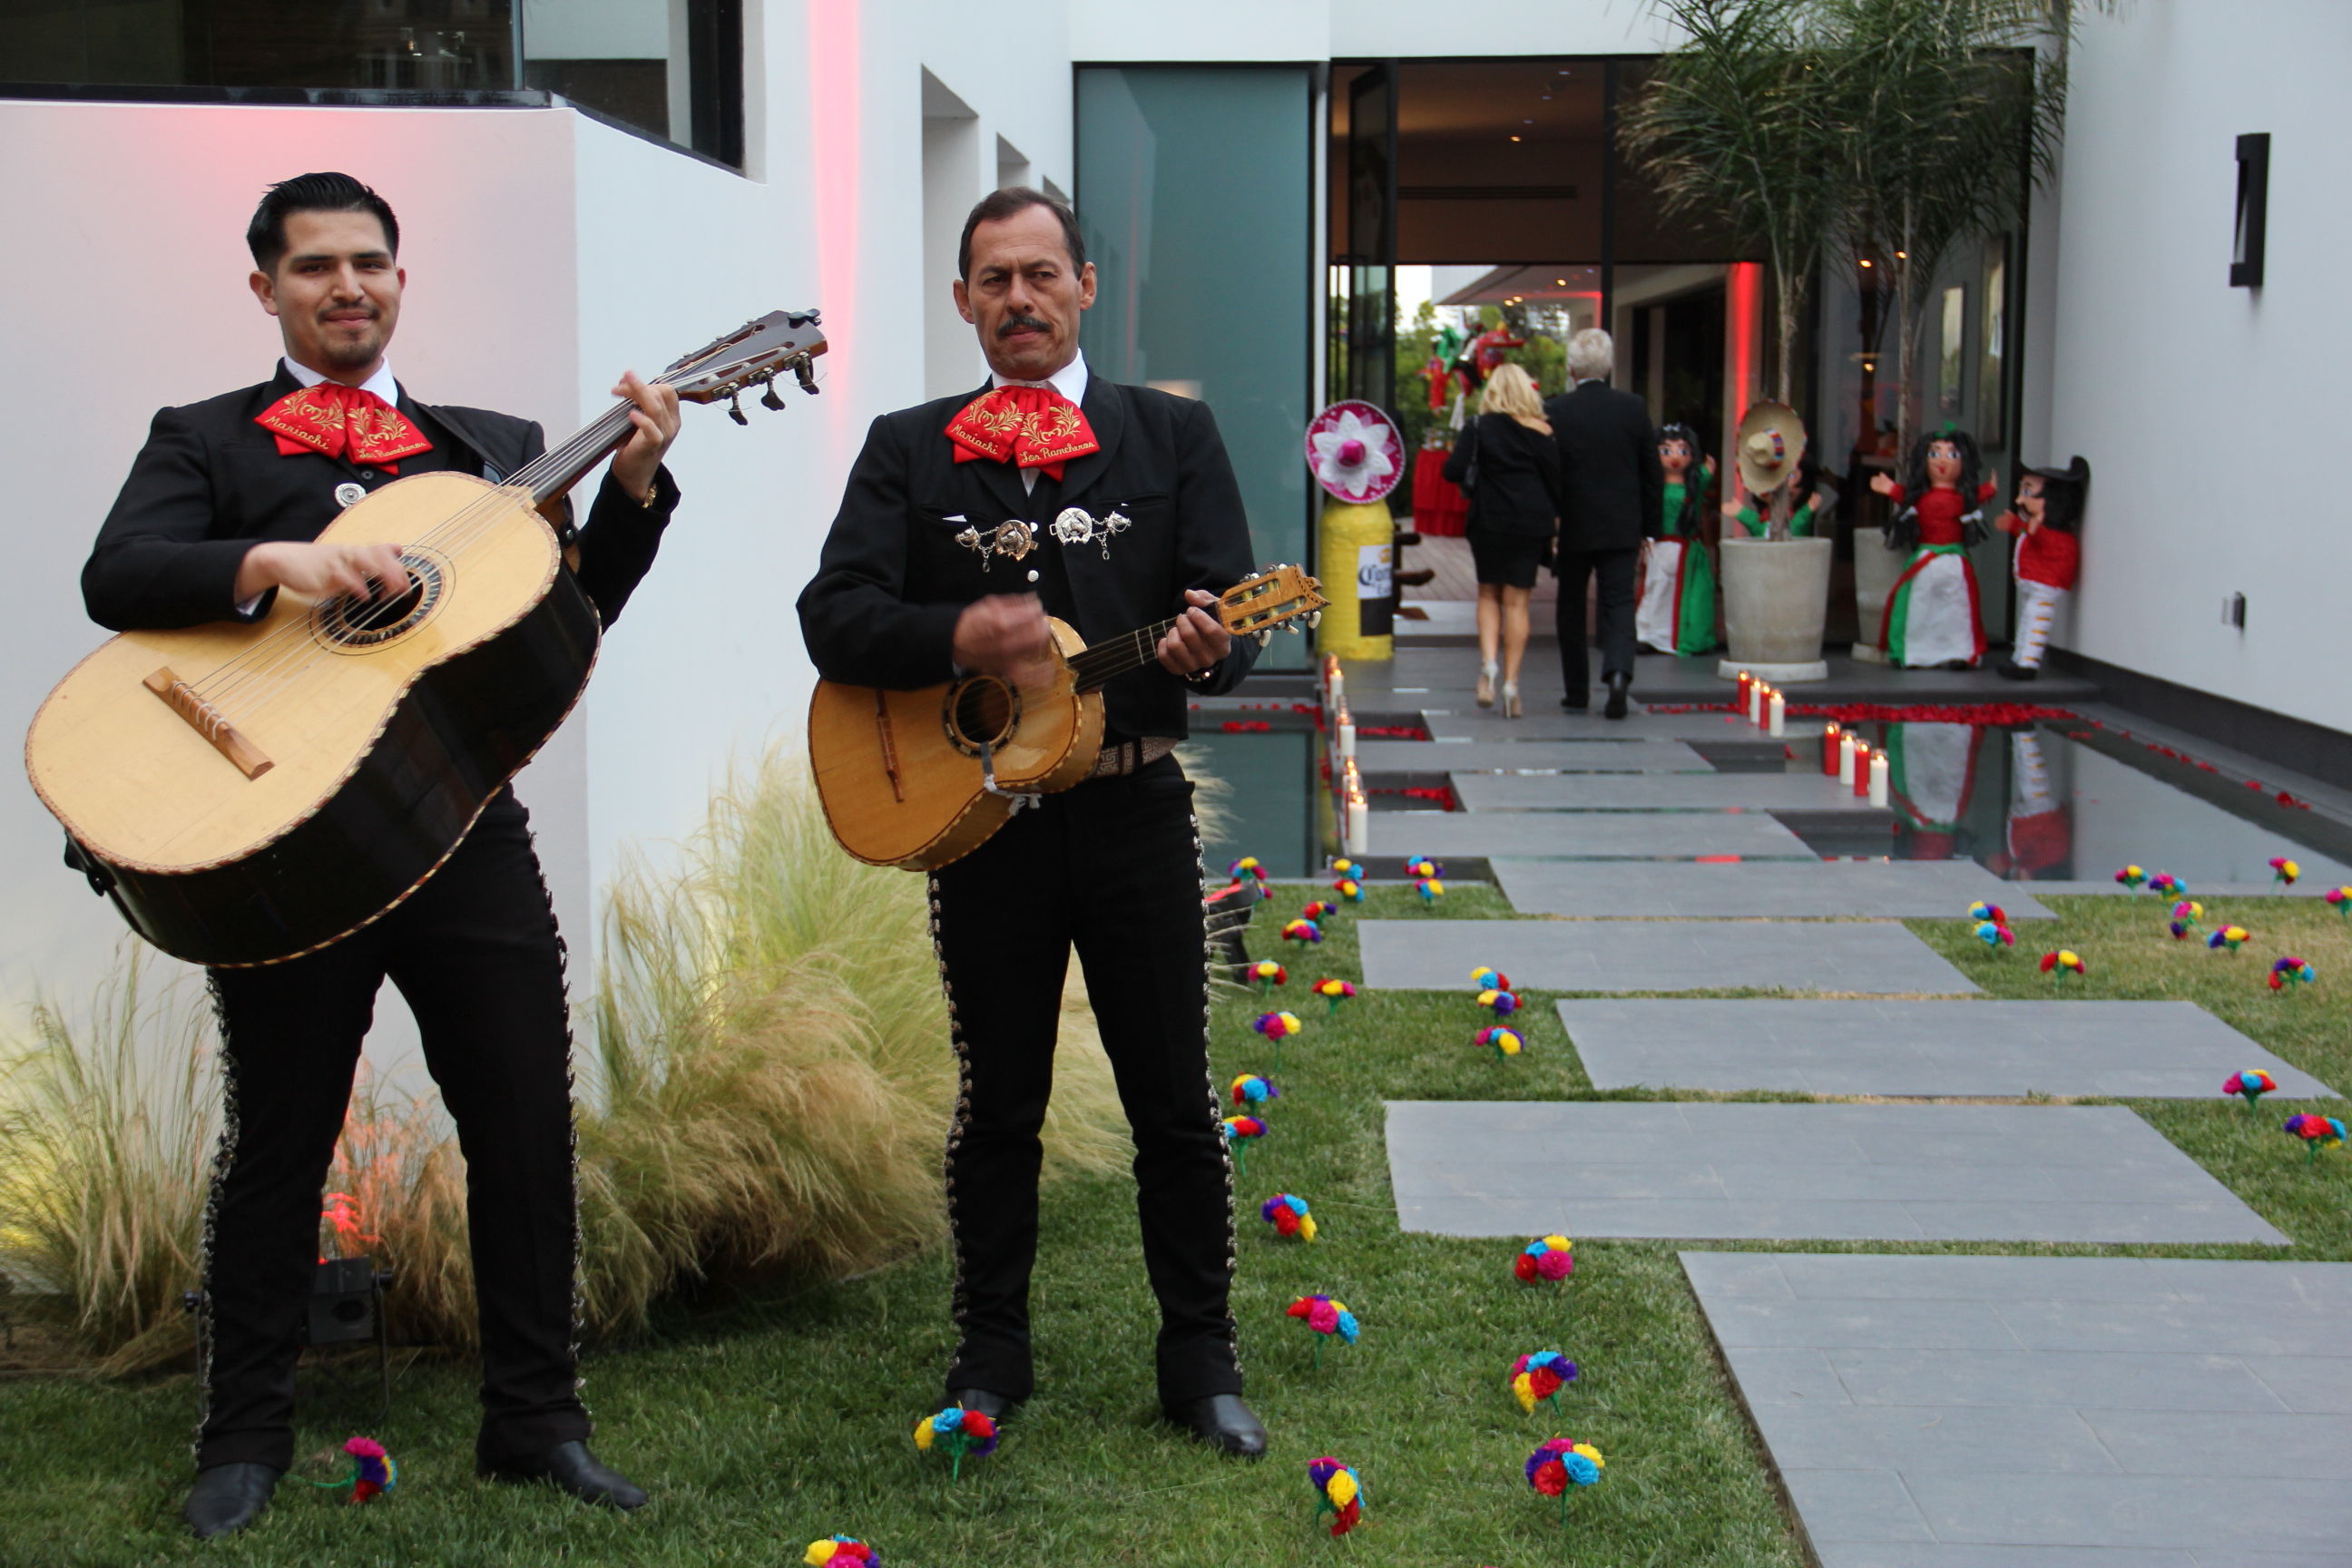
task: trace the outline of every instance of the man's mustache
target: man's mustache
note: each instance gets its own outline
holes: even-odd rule
[[[1010,335],[1016,331],[1030,330],[1051,332],[1051,324],[1041,319],[1025,315],[1015,315],[1006,319],[998,329],[999,338]]]

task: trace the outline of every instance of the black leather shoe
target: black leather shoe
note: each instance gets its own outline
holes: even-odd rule
[[[1268,1443],[1265,1428],[1237,1394],[1211,1394],[1163,1411],[1167,1420],[1227,1455],[1254,1459],[1265,1456]]]
[[[2004,679],[2019,681],[2029,681],[2038,679],[2039,668],[2020,666],[2011,660],[2004,658],[1998,667],[1998,673]]]
[[[1590,703],[1589,697],[1578,697],[1563,696],[1560,701],[1560,706],[1564,710],[1580,711],[1589,709]]]
[[[1606,678],[1606,685],[1608,695],[1603,712],[1605,718],[1612,720],[1623,719],[1626,715],[1631,677],[1621,672]]]
[[[950,1404],[970,1411],[984,1415],[1000,1425],[1007,1419],[1018,1402],[992,1391],[975,1387],[950,1389],[947,1395]]]
[[[236,1462],[201,1470],[184,1505],[184,1518],[196,1538],[210,1539],[247,1529],[265,1508],[282,1472],[261,1463]]]
[[[583,1441],[572,1439],[534,1456],[479,1467],[478,1473],[486,1478],[512,1482],[546,1481],[583,1502],[633,1510],[648,1502],[648,1493],[595,1458]]]

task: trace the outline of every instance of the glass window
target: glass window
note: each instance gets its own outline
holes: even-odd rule
[[[521,0],[522,84],[544,89],[735,168],[743,163],[741,0]]]

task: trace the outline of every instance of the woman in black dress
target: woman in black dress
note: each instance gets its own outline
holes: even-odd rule
[[[1528,636],[1528,605],[1540,563],[1552,546],[1558,526],[1561,487],[1558,448],[1532,379],[1521,366],[1507,363],[1492,373],[1481,396],[1478,416],[1465,428],[1444,467],[1444,477],[1469,492],[1468,535],[1478,587],[1477,623],[1482,666],[1475,696],[1479,707],[1495,706],[1498,673],[1503,716],[1517,719],[1522,712],[1517,679]]]

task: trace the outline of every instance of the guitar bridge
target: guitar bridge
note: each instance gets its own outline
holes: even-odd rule
[[[238,769],[249,780],[257,779],[274,766],[274,763],[246,740],[219,710],[198,695],[166,666],[145,678],[142,683]]]

